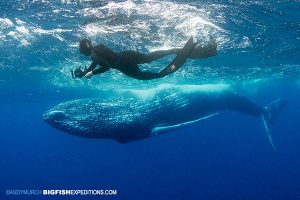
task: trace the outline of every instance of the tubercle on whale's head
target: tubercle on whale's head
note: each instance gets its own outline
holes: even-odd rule
[[[49,110],[43,113],[43,120],[49,125],[54,128],[66,133],[77,136],[90,138],[91,137],[96,137],[100,129],[103,121],[99,118],[97,114],[102,112],[98,112],[98,104],[93,103],[89,100],[73,100],[75,101],[64,102],[59,104],[55,106]],[[100,127],[100,128],[94,129],[94,127]],[[102,135],[98,136],[101,137]],[[92,107],[89,106],[92,105]]]
[[[64,111],[58,110],[51,110],[49,111],[45,113],[44,113],[43,117],[46,122],[51,122],[52,120],[54,121],[63,120],[65,117],[65,115]]]
[[[50,110],[46,112],[43,115],[43,120],[50,125],[56,128],[58,128],[62,125],[63,125],[64,120],[66,117],[66,115],[64,111],[60,110]]]
[[[59,109],[55,108],[45,112],[43,115],[43,120],[48,124],[54,128],[58,129],[59,130],[70,134],[79,136],[83,135],[81,126],[78,126],[77,122],[71,117],[69,115],[67,110]]]

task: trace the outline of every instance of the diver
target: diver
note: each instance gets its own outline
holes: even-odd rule
[[[88,68],[82,69],[79,67],[72,71],[72,78],[80,78],[84,77],[90,79],[94,75],[101,74],[111,69],[116,69],[128,76],[140,80],[148,80],[161,78],[177,70],[177,68],[173,65],[157,73],[146,71],[141,71],[138,65],[139,64],[149,63],[153,61],[172,54],[178,54],[181,50],[181,48],[175,48],[167,50],[160,50],[145,54],[135,51],[127,51],[115,52],[102,44],[93,47],[91,41],[87,39],[82,39],[79,46],[81,55],[91,56],[92,63]],[[189,54],[189,58],[197,59],[210,57],[216,55],[216,50],[217,46],[215,42],[213,42],[204,47],[192,42],[192,50]],[[99,64],[100,67],[96,69]],[[189,39],[192,41],[192,37]]]

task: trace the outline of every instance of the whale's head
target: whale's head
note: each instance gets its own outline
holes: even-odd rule
[[[102,101],[102,99],[97,98],[95,99],[80,99],[61,103],[55,106],[43,114],[43,120],[48,124],[54,128],[67,133],[77,136],[90,138],[94,138],[111,139],[117,137],[114,133],[118,132],[119,128],[125,126],[131,122],[130,114],[125,111],[128,110],[128,106],[123,105],[124,101]],[[132,115],[133,117],[137,115]]]
[[[88,101],[80,100],[82,101],[77,100],[73,101],[65,102],[59,104],[47,111],[43,115],[43,119],[46,123],[55,128],[61,131],[74,135],[85,137],[92,137],[92,135],[95,131],[94,130],[95,123],[102,123],[99,121],[95,120],[97,114],[96,110],[97,106],[94,106],[94,109],[90,108],[90,105],[94,105],[88,103]]]

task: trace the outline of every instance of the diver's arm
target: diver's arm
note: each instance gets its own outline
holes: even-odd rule
[[[101,59],[103,58],[97,56],[92,53],[92,58],[93,62],[90,66],[86,71],[87,72],[85,76],[85,77],[89,79],[90,78],[94,75],[103,73],[109,70],[110,69],[109,64],[105,59]],[[95,69],[97,65],[99,65],[101,66],[97,69]]]
[[[85,75],[85,77],[89,79],[94,75],[103,73],[109,70],[110,68],[109,67],[101,66],[101,67],[92,71],[87,72]]]
[[[99,68],[92,71],[93,76],[94,75],[104,73],[110,69],[110,68],[106,66],[103,66],[99,67]]]
[[[93,61],[90,66],[86,69],[86,73],[87,72],[93,71],[96,67],[97,65],[97,62],[95,61]]]

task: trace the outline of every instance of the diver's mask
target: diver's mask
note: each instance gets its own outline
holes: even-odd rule
[[[78,78],[83,78],[81,77],[85,76],[86,72],[86,67],[83,69],[80,68],[82,67],[77,67],[73,72],[71,69],[71,74],[73,79]]]

